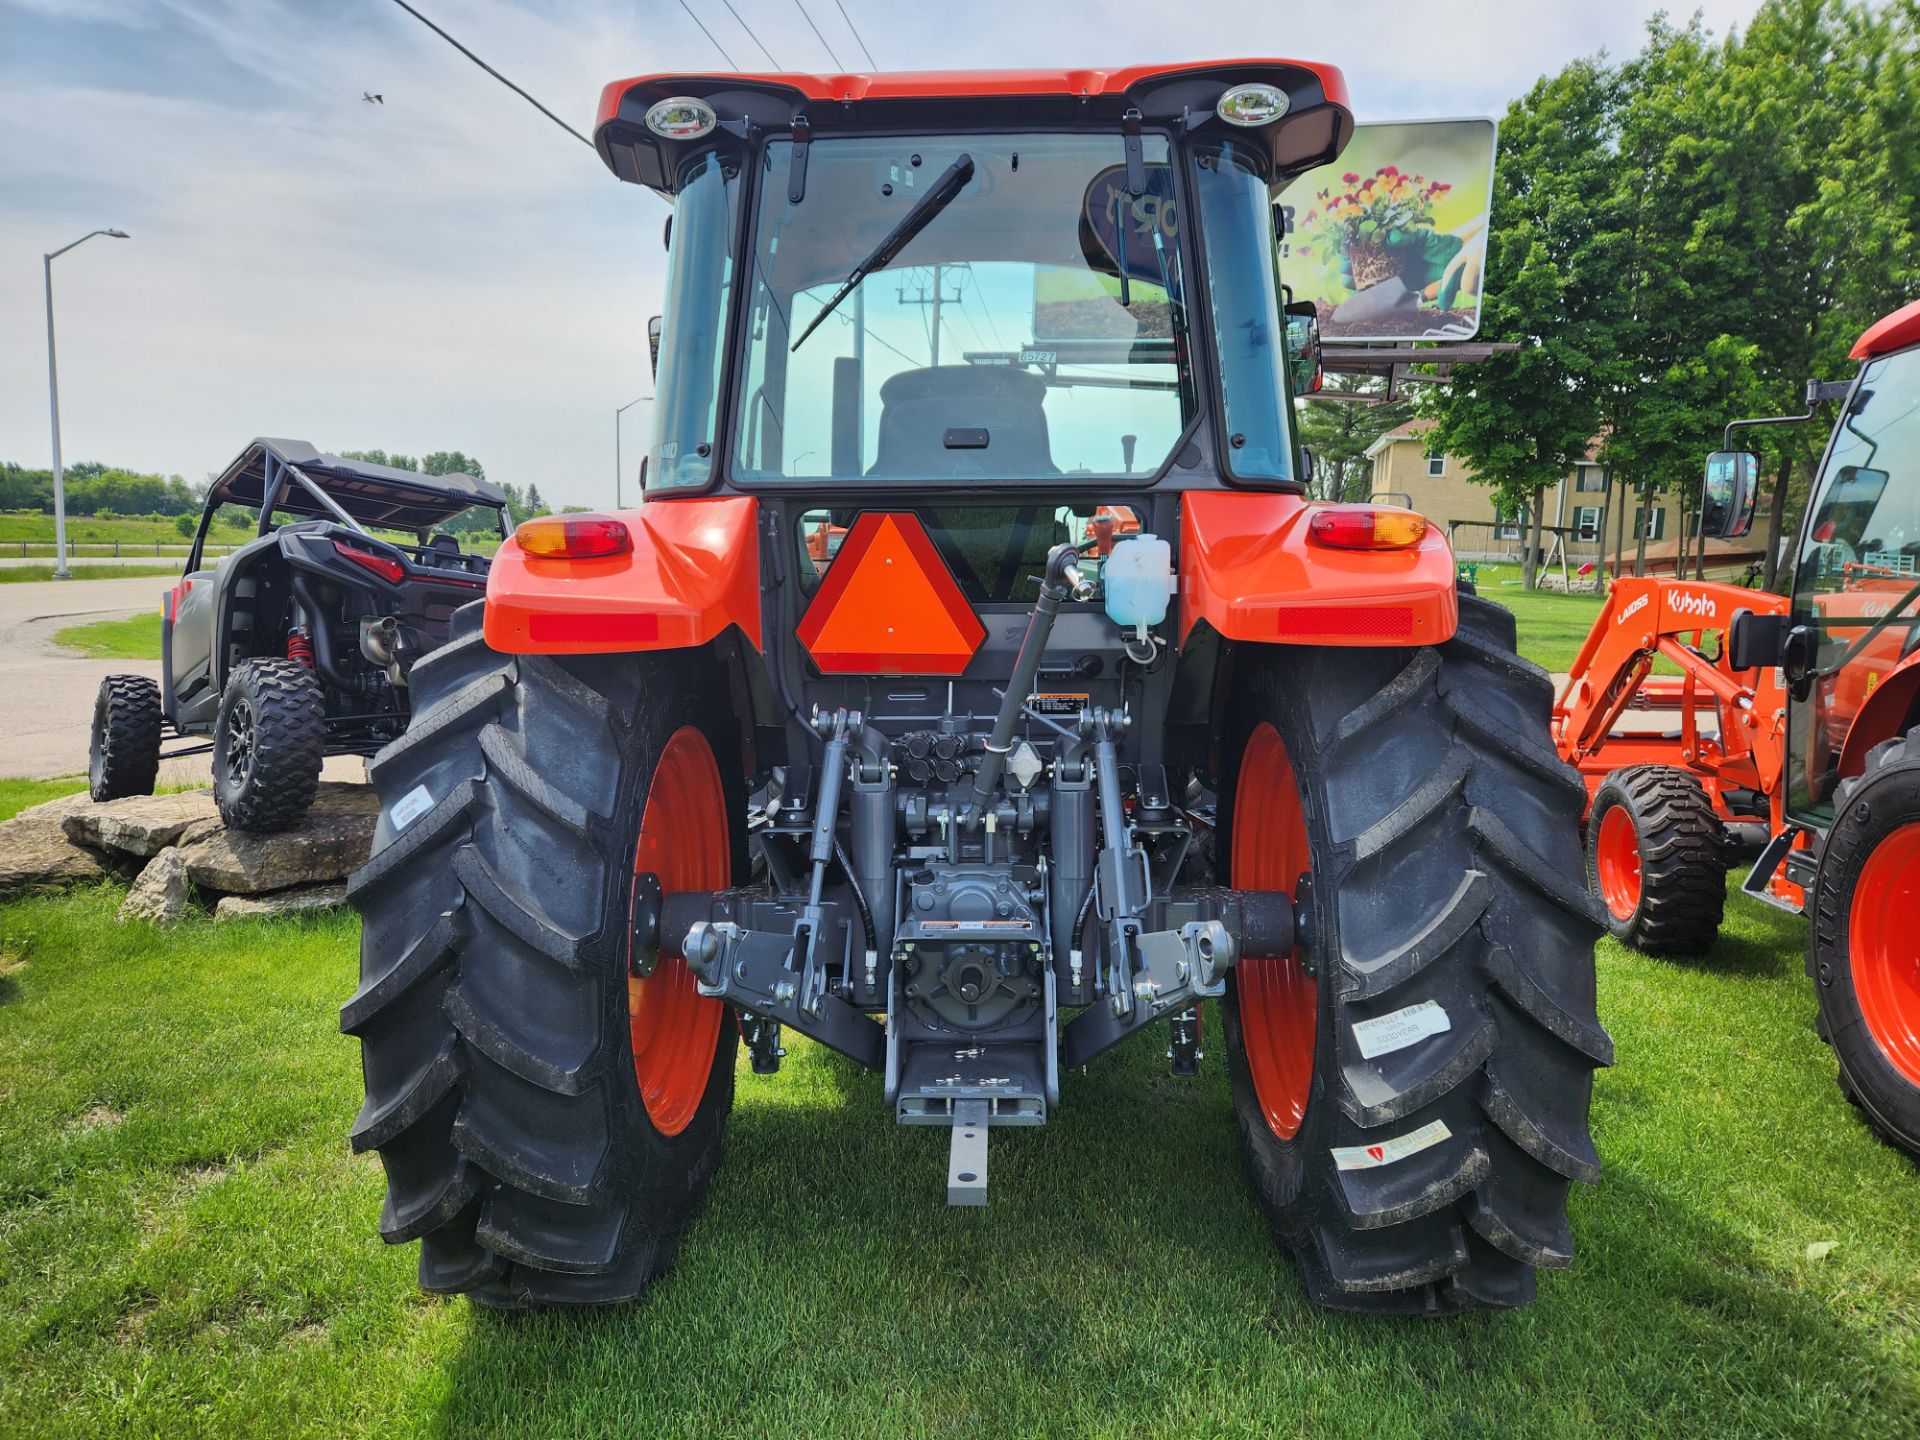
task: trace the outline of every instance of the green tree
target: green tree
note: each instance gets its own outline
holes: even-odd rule
[[[432,452],[422,458],[421,467],[425,474],[440,475],[463,473],[483,482],[486,478],[484,468],[479,461],[458,450]]]
[[[1372,492],[1372,470],[1365,453],[1381,436],[1405,423],[1413,414],[1413,406],[1405,401],[1386,402],[1383,385],[1362,376],[1332,374],[1317,396],[1299,400],[1295,407],[1301,444],[1313,453],[1317,472],[1311,488],[1316,498],[1346,501],[1366,501]],[[1323,398],[1329,396],[1365,395],[1381,397],[1361,400]]]
[[[339,453],[341,458],[398,469],[417,472],[422,468],[416,458],[395,452],[392,456],[380,448],[361,450],[344,450]]]
[[[1532,589],[1541,547],[1543,494],[1583,460],[1599,427],[1600,401],[1596,356],[1607,352],[1620,277],[1619,227],[1610,211],[1617,193],[1610,127],[1618,79],[1608,67],[1585,59],[1542,81],[1509,108],[1500,130],[1481,332],[1488,340],[1520,342],[1521,348],[1454,371],[1452,381],[1423,390],[1420,411],[1434,420],[1429,447],[1467,459],[1478,482],[1493,486],[1502,513],[1524,507],[1531,521],[1522,582]]]

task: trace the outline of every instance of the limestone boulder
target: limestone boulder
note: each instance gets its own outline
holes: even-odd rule
[[[149,796],[137,796],[77,808],[63,816],[62,823],[70,839],[100,849],[120,851],[148,858],[181,842],[190,829],[217,826],[218,816],[210,789]]]
[[[0,898],[64,889],[76,883],[99,879],[110,873],[107,859],[100,852],[72,843],[62,826],[65,815],[88,802],[84,793],[77,797],[66,797],[27,809],[9,821],[0,822]]]
[[[192,884],[221,894],[254,896],[295,887],[342,880],[367,859],[378,814],[378,799],[369,785],[325,782],[303,822],[290,830],[260,835],[217,828],[188,838],[181,846]]]
[[[142,920],[161,926],[174,925],[185,915],[190,899],[190,888],[187,866],[183,851],[176,846],[161,851],[149,860],[129,889],[118,915],[119,921]]]
[[[213,914],[216,922],[245,918],[274,917],[333,909],[346,904],[346,887],[344,882],[297,887],[287,890],[258,895],[228,895],[218,901]]]

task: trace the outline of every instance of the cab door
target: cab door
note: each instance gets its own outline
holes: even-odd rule
[[[1787,809],[1791,818],[1822,827],[1832,822],[1834,792],[1851,727],[1874,691],[1920,643],[1920,349],[1911,349],[1871,362],[1862,370],[1830,448],[1802,530],[1793,579],[1792,614],[1797,636],[1788,657],[1789,681]]]

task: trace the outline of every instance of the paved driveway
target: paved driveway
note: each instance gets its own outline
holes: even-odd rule
[[[86,771],[92,710],[100,679],[111,673],[138,674],[159,681],[158,661],[100,660],[81,657],[54,647],[52,635],[66,626],[158,609],[162,594],[169,586],[165,576],[0,585],[0,776],[43,779]],[[161,783],[206,782],[209,774],[206,756],[171,761],[162,766]],[[325,773],[329,779],[359,779],[364,766],[356,756],[329,759]]]

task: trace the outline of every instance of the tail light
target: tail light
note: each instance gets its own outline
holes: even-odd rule
[[[623,521],[604,515],[578,514],[539,517],[522,523],[515,529],[514,538],[525,553],[538,558],[578,559],[607,557],[629,553],[632,548],[631,536]]]
[[[361,549],[337,540],[332,543],[337,553],[391,584],[398,584],[406,577],[406,567],[399,559]]]
[[[1355,505],[1333,505],[1316,509],[1309,520],[1309,539],[1323,546],[1354,550],[1399,549],[1417,545],[1427,531],[1428,523],[1424,517],[1412,511],[1398,508]]]

